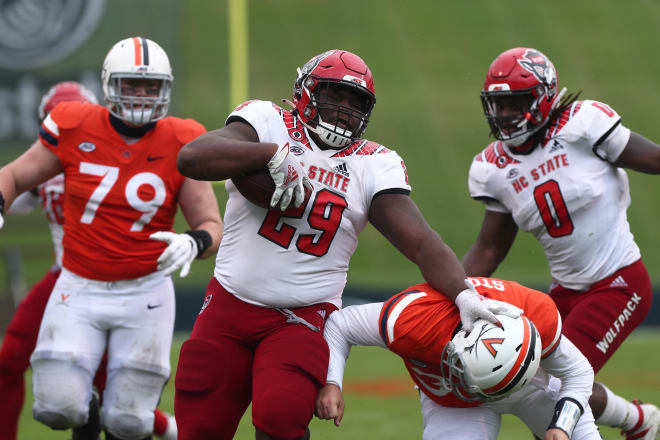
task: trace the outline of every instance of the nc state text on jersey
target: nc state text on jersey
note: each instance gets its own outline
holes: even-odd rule
[[[531,180],[536,181],[549,174],[559,168],[569,166],[569,163],[566,154],[560,154],[552,157],[541,163],[530,171]],[[523,175],[512,181],[511,184],[516,193],[520,192],[524,189],[528,187],[529,183],[528,179]]]
[[[311,165],[308,169],[308,177],[313,181],[315,180],[324,185],[335,188],[346,194],[350,180],[350,179],[339,173],[334,172],[318,166]]]

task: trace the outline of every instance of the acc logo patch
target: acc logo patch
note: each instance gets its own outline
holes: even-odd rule
[[[291,145],[290,147],[290,151],[295,155],[297,156],[303,154],[304,152],[304,150],[300,147],[296,145]],[[295,137],[293,135],[292,133],[292,137]],[[299,133],[297,132],[292,132],[295,133]]]
[[[82,142],[78,147],[81,151],[86,152],[91,152],[95,150],[96,148],[95,144],[94,144],[90,142]]]

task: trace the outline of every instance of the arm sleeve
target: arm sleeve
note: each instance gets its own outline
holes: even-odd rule
[[[562,398],[567,397],[574,399],[585,409],[592,391],[594,376],[594,371],[586,358],[568,338],[561,336],[560,343],[551,355],[541,360],[541,366],[545,371],[561,380],[561,387],[558,400]]]
[[[378,322],[383,303],[371,303],[362,305],[347,307],[331,314],[325,326],[324,335],[329,347],[330,356],[327,379],[327,383],[333,383],[342,388],[345,365],[349,355],[351,346],[356,345],[377,346],[386,347],[379,333]]]
[[[30,191],[26,191],[15,198],[7,214],[14,215],[26,215],[32,212],[38,205],[39,197],[35,195]]]

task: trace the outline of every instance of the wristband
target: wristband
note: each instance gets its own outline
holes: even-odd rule
[[[212,244],[212,239],[209,233],[205,230],[189,230],[185,232],[193,238],[197,246],[198,251],[196,258],[200,258],[200,257]]]
[[[4,214],[4,210],[5,202],[4,198],[2,194],[2,192],[0,192],[0,215],[2,215]]]
[[[577,423],[583,412],[583,408],[575,399],[568,397],[564,397],[557,402],[555,406],[554,414],[548,429],[552,429],[554,428],[559,429],[566,433],[570,439]]]

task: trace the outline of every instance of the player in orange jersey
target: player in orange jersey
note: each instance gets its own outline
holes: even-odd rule
[[[547,295],[514,282],[488,278],[470,278],[479,293],[488,298],[504,301],[522,309],[525,313],[519,318],[500,317],[502,328],[483,320],[478,321],[470,333],[462,329],[459,311],[450,299],[427,284],[414,285],[384,302],[347,307],[332,314],[326,324],[324,334],[330,349],[330,360],[326,386],[320,391],[316,404],[316,415],[323,419],[334,419],[338,427],[344,411],[341,387],[345,363],[352,345],[383,346],[401,357],[411,377],[419,389],[424,423],[423,439],[456,439],[495,440],[499,431],[501,414],[515,414],[538,436],[547,440],[573,440],[601,439],[588,404],[594,375],[588,361],[568,339],[561,335],[561,319],[554,303]]]
[[[26,153],[0,170],[0,191],[9,207],[16,196],[61,172],[65,173],[63,268],[48,302],[32,357],[34,402],[33,413],[36,419],[55,429],[79,428],[85,426],[94,403],[92,396],[92,379],[106,348],[108,352],[108,374],[100,419],[108,439],[138,439],[150,436],[154,421],[153,412],[170,373],[169,359],[174,319],[174,291],[170,274],[181,268],[180,276],[186,276],[194,257],[206,257],[216,250],[220,242],[222,223],[210,183],[185,178],[176,170],[176,156],[181,147],[204,132],[203,126],[194,121],[167,116],[172,78],[168,57],[161,47],[152,41],[136,37],[123,40],[114,45],[105,58],[102,76],[106,107],[86,103],[68,102],[57,105],[43,122],[39,138]],[[172,228],[178,205],[192,230],[182,234],[173,233]]]
[[[50,294],[61,271],[62,259],[62,244],[64,219],[62,209],[64,198],[64,174],[61,173],[30,191],[25,192],[18,196],[12,204],[10,215],[24,215],[33,211],[40,204],[46,215],[52,238],[55,260],[51,268],[40,281],[36,283],[21,301],[6,330],[0,350],[0,393],[3,397],[0,401],[0,439],[13,440],[17,438],[18,422],[24,399],[24,374],[29,365],[29,358],[36,345],[39,327]],[[64,81],[53,85],[43,97],[38,108],[39,119],[43,121],[53,108],[61,102],[73,101],[97,103],[95,94],[78,82]],[[156,409],[154,413],[154,435],[159,438],[169,440],[176,440],[176,425],[173,416]],[[94,378],[94,384],[100,392],[104,389],[106,377],[105,357]]]

